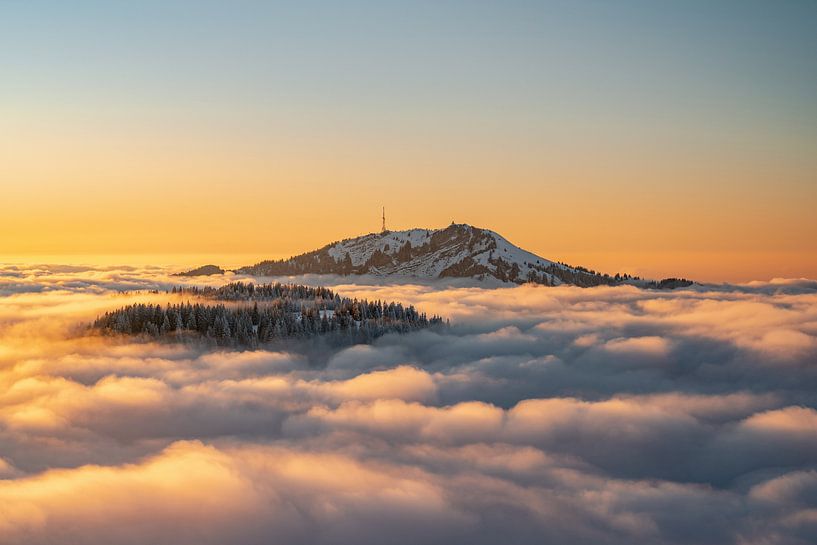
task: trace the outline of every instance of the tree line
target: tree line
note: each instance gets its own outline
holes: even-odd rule
[[[399,303],[341,298],[323,288],[278,285],[292,293],[321,293],[326,296],[310,300],[285,296],[239,306],[220,304],[183,303],[166,305],[134,304],[104,314],[91,325],[93,329],[104,334],[142,335],[151,338],[184,341],[198,338],[219,346],[249,348],[283,339],[306,339],[321,336],[340,344],[368,343],[387,333],[404,333],[443,324],[442,318],[418,312],[413,306],[405,306]],[[252,289],[253,294],[257,293],[257,287]],[[192,291],[185,287],[184,292]]]
[[[263,284],[256,284],[249,282],[233,282],[216,288],[212,287],[173,287],[170,293],[185,295],[189,295],[227,301],[258,301],[279,300],[283,302],[293,302],[298,304],[302,301],[308,300],[314,303],[319,303],[334,308],[335,303],[339,303],[343,300],[330,289],[323,287],[315,287],[296,284],[273,283]]]

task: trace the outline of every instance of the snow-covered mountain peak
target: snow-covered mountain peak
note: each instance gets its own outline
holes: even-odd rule
[[[318,250],[280,261],[266,261],[237,271],[255,275],[330,274],[363,274],[408,276],[425,278],[464,277],[483,279],[490,278],[513,283],[534,282],[548,285],[569,284],[592,285],[606,282],[603,275],[553,262],[518,247],[494,231],[465,224],[453,224],[441,229],[413,229],[373,233],[332,243]]]
[[[641,280],[625,274],[612,276],[546,259],[516,246],[494,231],[465,224],[452,224],[442,229],[426,229],[420,228],[372,233],[331,243],[319,249],[282,260],[262,262],[234,271],[255,276],[289,276],[307,274],[404,276],[428,279],[441,278],[459,278],[494,279],[503,282],[519,284],[529,282],[551,286],[565,284],[581,286],[610,285],[626,283],[643,287],[672,288],[687,286],[693,283],[685,279],[670,278],[658,282]]]
[[[494,276],[497,258],[511,265],[518,264],[520,271],[531,263],[544,267],[552,264],[552,262],[517,247],[495,232],[465,224],[453,224],[443,229],[414,229],[376,233],[334,243],[328,247],[327,254],[337,261],[344,261],[348,255],[353,267],[367,267],[367,272],[377,274],[393,274],[426,277],[455,276]],[[468,270],[457,271],[457,267]]]

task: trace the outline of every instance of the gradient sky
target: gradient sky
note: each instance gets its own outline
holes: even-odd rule
[[[130,254],[196,254],[274,257],[309,250],[332,240],[378,230],[381,205],[386,205],[390,228],[441,227],[455,220],[497,230],[513,242],[543,256],[608,271],[736,281],[817,274],[817,2],[304,2],[196,1],[82,2],[0,0],[0,260],[47,255]]]

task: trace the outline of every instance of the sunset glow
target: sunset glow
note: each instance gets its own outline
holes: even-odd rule
[[[523,2],[506,5],[362,5],[346,10],[330,3],[317,7],[245,2],[233,9],[213,3],[141,2],[124,7],[89,1],[70,8],[54,2],[6,2],[0,9],[0,57],[7,83],[0,92],[0,175],[4,208],[0,220],[0,257],[51,254],[247,254],[278,257],[307,251],[331,241],[379,230],[380,205],[387,206],[390,228],[443,227],[453,220],[492,229],[539,255],[600,270],[723,281],[817,276],[817,125],[814,10],[809,2],[794,2],[784,8],[758,3],[741,6],[738,17],[722,6],[551,6]]]
[[[467,1],[87,0],[0,0],[0,545],[809,545],[817,543],[817,4],[812,0],[698,0],[591,2],[552,0]]]

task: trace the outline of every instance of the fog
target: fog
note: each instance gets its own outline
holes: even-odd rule
[[[451,320],[448,330],[386,335],[371,344],[322,351],[292,343],[254,351],[213,350],[197,345],[83,336],[80,327],[101,313],[136,301],[171,302],[171,285],[216,285],[239,277],[178,278],[162,267],[0,266],[0,537],[2,544],[89,543],[127,544],[396,543],[621,543],[805,544],[817,541],[817,282],[804,280],[709,286],[666,292],[623,287],[504,287],[463,281],[386,283],[376,278],[308,277],[289,280],[329,286],[345,296],[402,301]]]

